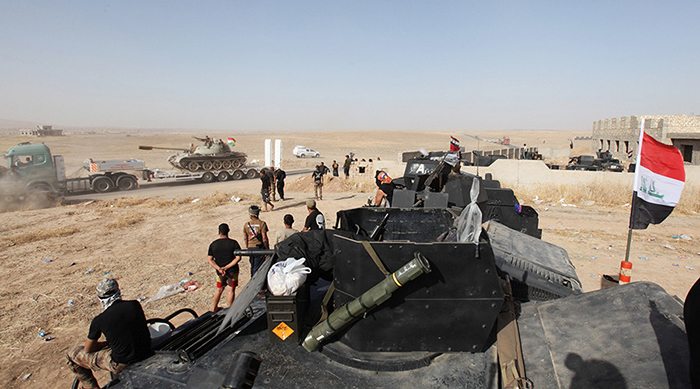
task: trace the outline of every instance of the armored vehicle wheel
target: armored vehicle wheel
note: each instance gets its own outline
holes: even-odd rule
[[[222,169],[226,169],[227,170],[231,169],[232,165],[232,162],[229,160],[224,160],[222,163]]]
[[[258,177],[258,173],[256,170],[252,169],[251,169],[246,172],[246,178],[250,179]]]
[[[229,173],[226,171],[221,171],[218,175],[217,177],[218,181],[227,181],[230,177]]]
[[[198,162],[194,161],[190,161],[187,165],[187,169],[191,171],[195,171],[199,170],[200,166]]]
[[[213,161],[212,164],[214,170],[221,170],[223,166],[223,165],[222,161]]]
[[[122,191],[126,191],[136,189],[138,185],[137,182],[136,178],[130,175],[124,175],[117,178],[116,183],[117,187]]]
[[[201,163],[202,169],[208,171],[213,169],[213,162],[211,161],[204,161]]]
[[[110,178],[105,176],[101,176],[96,178],[92,182],[92,186],[94,191],[99,193],[103,193],[108,192],[114,189],[114,184]]]
[[[239,169],[238,169],[233,172],[232,177],[234,180],[238,180],[242,179],[245,175],[243,171]]]
[[[233,160],[232,163],[232,167],[235,168],[240,168],[243,164],[243,162],[239,160]]]
[[[210,172],[205,172],[202,176],[201,178],[202,182],[207,183],[213,182],[215,178],[214,174]]]

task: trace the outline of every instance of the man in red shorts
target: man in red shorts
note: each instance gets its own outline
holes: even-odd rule
[[[227,299],[228,306],[232,306],[235,296],[235,289],[238,282],[239,268],[238,264],[242,257],[234,255],[234,251],[241,248],[238,242],[228,236],[230,229],[227,223],[221,223],[218,228],[219,237],[210,244],[208,251],[208,261],[216,272],[216,289],[212,302],[212,312],[216,312],[219,309],[218,304],[224,289],[227,285],[230,287]]]

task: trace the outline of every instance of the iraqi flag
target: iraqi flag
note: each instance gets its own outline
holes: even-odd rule
[[[450,152],[456,152],[460,151],[460,141],[456,138],[451,136],[450,145]]]
[[[236,142],[235,138],[231,137],[228,137],[227,140],[227,142],[230,147],[234,147],[236,143]]]
[[[637,160],[638,164],[635,171],[634,186],[634,194],[629,229],[646,229],[649,224],[658,224],[664,221],[670,214],[679,201],[685,180],[685,173],[682,155],[676,147],[659,142],[644,132]]]

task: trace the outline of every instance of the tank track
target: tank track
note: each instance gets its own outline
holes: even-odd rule
[[[218,170],[224,170],[237,169],[245,166],[247,159],[245,156],[234,157],[230,156],[193,157],[186,157],[181,159],[178,162],[179,167],[192,172],[196,172]]]

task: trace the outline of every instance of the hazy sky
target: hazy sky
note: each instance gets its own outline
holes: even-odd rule
[[[311,129],[590,129],[594,120],[633,114],[700,113],[700,2],[622,1],[379,1],[261,1],[0,1],[0,118],[79,126],[101,126],[254,130]]]

